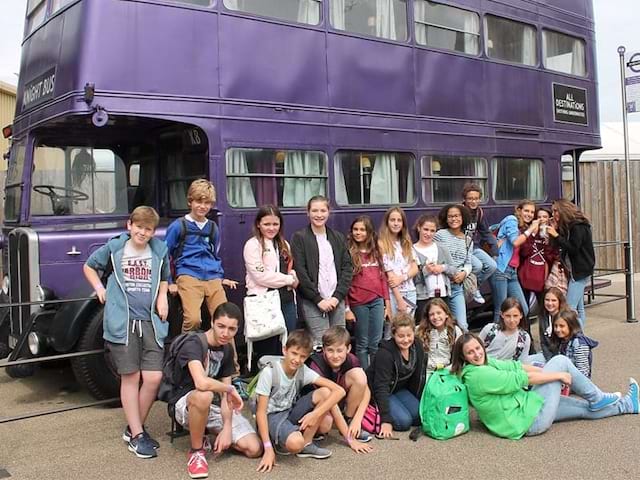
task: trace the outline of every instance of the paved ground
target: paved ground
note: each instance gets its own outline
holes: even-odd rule
[[[490,435],[474,420],[471,432],[454,440],[440,442],[424,437],[414,444],[404,433],[398,441],[374,441],[375,452],[360,457],[338,442],[335,433],[326,443],[334,451],[333,458],[322,461],[282,457],[275,471],[265,476],[272,478],[354,478],[459,479],[474,478],[494,480],[523,477],[541,479],[638,479],[640,470],[640,416],[622,416],[594,422],[576,421],[554,425],[549,432],[539,437],[513,441],[499,439]],[[4,472],[16,479],[66,479],[71,478],[112,479],[129,478],[163,480],[188,478],[185,467],[188,444],[186,436],[170,444],[164,433],[170,428],[163,403],[156,403],[147,425],[161,443],[159,458],[142,461],[127,451],[120,437],[124,423],[121,409],[98,407],[0,424],[0,479]],[[606,390],[625,390],[628,376],[640,377],[640,325],[625,323],[624,301],[588,309],[587,333],[601,342],[595,353],[594,380]],[[40,370],[32,379],[14,381],[0,371],[0,418],[58,407],[89,399],[77,387],[69,370],[59,366]],[[245,459],[233,454],[228,454],[210,463],[210,478],[251,478],[266,477],[255,472],[257,461]],[[616,279],[610,291],[622,292],[624,284]]]

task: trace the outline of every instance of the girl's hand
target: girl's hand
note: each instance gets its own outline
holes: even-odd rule
[[[461,271],[457,273],[456,273],[453,278],[454,283],[459,284],[463,283],[463,282],[467,275],[465,271]]]
[[[328,299],[332,307],[331,310],[334,310],[339,305],[340,301],[335,297],[332,297]]]
[[[329,301],[329,299],[322,299],[317,305],[320,310],[325,313],[331,310],[331,305]]]
[[[559,380],[564,384],[568,386],[571,386],[572,382],[572,377],[570,373],[566,372],[559,372]]]
[[[528,229],[531,233],[532,234],[537,234],[537,233],[539,229],[539,225],[540,221],[538,219],[534,219],[536,220],[533,220],[528,228]]]
[[[295,289],[297,288],[299,284],[299,280],[295,271],[296,270],[292,270],[288,273],[293,276],[294,280],[294,281],[291,286],[294,290]]]
[[[354,311],[348,310],[350,311],[345,311],[345,320],[348,322],[352,322],[356,321],[356,318],[353,312]]]
[[[391,306],[389,302],[385,302],[384,314],[384,318],[387,320],[389,320],[392,316],[392,311]]]
[[[547,228],[547,233],[551,236],[555,238],[559,235],[554,225],[550,224],[549,224]]]
[[[389,423],[382,423],[380,433],[377,435],[382,438],[389,438],[393,437],[393,429],[391,424]]]
[[[352,439],[356,439],[360,434],[361,428],[361,419],[358,419],[354,417],[348,427],[348,437]]]
[[[397,311],[400,312],[406,312],[409,310],[409,306],[407,304],[404,300],[405,299],[400,299],[402,300],[397,301]]]
[[[223,286],[226,286],[234,290],[237,288],[239,282],[228,279],[223,279],[221,283],[222,283]]]
[[[271,471],[274,466],[276,465],[275,460],[276,459],[274,449],[272,448],[265,448],[264,453],[260,462],[258,466],[257,471],[266,473]]]
[[[404,280],[402,276],[398,275],[393,272],[388,272],[387,275],[388,280],[388,284],[390,288],[395,288],[402,284]]]
[[[360,442],[354,439],[352,439],[349,443],[350,448],[357,453],[370,453],[373,449],[372,447],[366,444]]]

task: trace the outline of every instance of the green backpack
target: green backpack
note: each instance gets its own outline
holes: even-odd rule
[[[444,440],[466,433],[469,429],[469,406],[467,390],[458,377],[446,369],[438,369],[432,373],[422,395],[420,403],[420,416],[424,433],[435,439]]]

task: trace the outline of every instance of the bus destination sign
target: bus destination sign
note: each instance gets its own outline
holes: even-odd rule
[[[554,122],[569,123],[583,125],[588,125],[586,89],[555,83],[553,83]]]
[[[23,91],[21,112],[23,112],[54,97],[56,69],[54,67],[26,84]]]

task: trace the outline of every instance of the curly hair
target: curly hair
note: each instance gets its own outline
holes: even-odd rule
[[[439,211],[438,215],[439,227],[443,229],[449,228],[448,221],[448,214],[449,210],[455,208],[459,210],[462,216],[462,221],[461,230],[464,231],[471,221],[471,213],[469,209],[465,206],[461,204],[456,204],[452,203],[445,206]]]
[[[423,315],[419,325],[416,331],[416,336],[422,341],[425,352],[430,351],[430,341],[431,333],[434,328],[429,319],[429,313],[432,307],[436,307],[441,308],[447,317],[445,324],[445,328],[447,331],[447,337],[450,345],[453,345],[455,341],[455,332],[456,322],[446,302],[440,298],[432,298],[427,304],[423,312]]]

